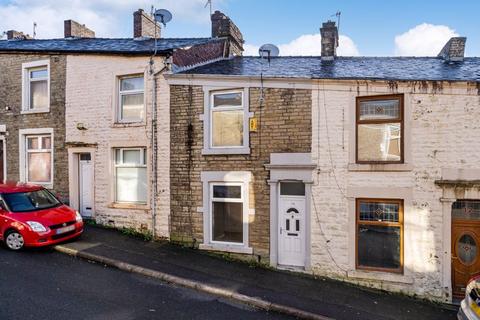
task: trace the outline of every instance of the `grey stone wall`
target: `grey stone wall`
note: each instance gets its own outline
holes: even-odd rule
[[[44,55],[25,53],[0,53],[0,124],[6,125],[5,138],[6,142],[7,180],[19,180],[19,129],[40,128],[54,128],[54,176],[53,191],[59,195],[64,201],[68,201],[68,165],[67,152],[65,146],[65,92],[66,70],[66,55]],[[26,114],[21,114],[22,106],[22,63],[50,59],[50,112],[46,113]]]

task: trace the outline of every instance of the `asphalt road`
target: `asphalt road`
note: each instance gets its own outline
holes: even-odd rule
[[[260,311],[191,290],[177,287],[146,277],[132,274],[60,254],[49,249],[26,250],[21,252],[11,252],[0,246],[0,320],[19,319],[47,319],[51,320],[60,319],[72,320],[77,319],[113,319],[117,320],[130,319],[274,319],[289,319],[282,315]]]

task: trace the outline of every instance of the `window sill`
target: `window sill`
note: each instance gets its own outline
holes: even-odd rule
[[[146,127],[146,123],[144,122],[115,122],[117,123],[113,123],[112,126],[114,128],[120,128],[137,127]]]
[[[209,244],[199,244],[199,249],[203,250],[212,251],[227,252],[232,253],[249,254],[253,254],[253,248],[241,245],[235,246],[237,245],[231,245]]]
[[[250,153],[250,148],[248,147],[243,147],[239,148],[218,148],[202,149],[202,155],[230,155],[228,154],[237,155],[245,154],[249,155]]]
[[[50,111],[49,107],[48,109],[44,109],[30,110],[21,110],[20,114],[30,114],[45,113],[49,113]]]
[[[413,171],[414,167],[412,164],[406,163],[398,164],[394,163],[390,164],[363,164],[349,163],[348,166],[348,171],[355,172],[369,172],[373,171],[382,172],[408,172]]]
[[[352,279],[365,280],[383,282],[399,283],[406,284],[413,284],[414,282],[412,277],[401,274],[377,271],[356,270],[352,270],[347,272],[348,278]]]
[[[112,203],[108,205],[108,208],[120,209],[124,209],[143,210],[150,210],[150,206],[146,204],[125,203],[124,203]]]

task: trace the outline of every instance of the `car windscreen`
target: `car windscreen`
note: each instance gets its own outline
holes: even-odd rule
[[[44,189],[40,190],[28,192],[8,193],[3,194],[2,196],[8,207],[12,212],[27,212],[51,208],[61,205],[60,201],[55,198],[51,193]]]

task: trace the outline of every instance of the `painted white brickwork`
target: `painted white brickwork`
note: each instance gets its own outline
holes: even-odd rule
[[[148,57],[104,56],[96,55],[72,56],[67,57],[66,110],[66,135],[67,147],[72,150],[82,147],[94,148],[95,152],[92,158],[94,162],[94,217],[99,223],[112,224],[117,227],[132,227],[137,229],[152,230],[151,194],[146,205],[121,205],[113,203],[113,147],[147,147],[147,170],[149,185],[149,193],[151,193],[152,168],[151,125],[152,103],[152,79],[148,73]],[[157,154],[158,158],[158,188],[156,230],[156,236],[168,237],[169,205],[170,201],[169,188],[169,89],[163,76],[159,75],[157,80],[158,144]],[[145,74],[145,90],[146,122],[138,124],[116,124],[114,120],[117,100],[117,86],[119,76],[135,74]],[[156,71],[163,68],[163,57],[156,58]],[[77,183],[70,177],[71,189]],[[87,130],[78,130],[80,123]]]
[[[350,81],[337,82],[327,81],[314,83],[312,94],[312,111],[313,123],[312,158],[319,168],[314,174],[314,184],[312,190],[312,247],[311,251],[312,271],[316,274],[327,275],[370,286],[447,301],[451,299],[450,254],[450,220],[445,216],[441,200],[444,191],[433,182],[442,178],[442,169],[480,169],[480,96],[475,86],[466,83],[398,82]],[[354,164],[355,140],[355,97],[360,96],[385,94],[405,93],[405,150],[406,164],[389,167],[392,172],[373,171]],[[355,201],[357,197],[404,198],[404,275],[381,272],[355,271]],[[476,175],[468,179],[479,179]]]

